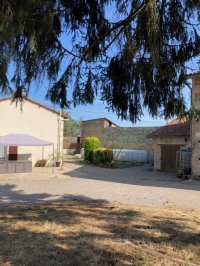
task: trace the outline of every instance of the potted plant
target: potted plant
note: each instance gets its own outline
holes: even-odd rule
[[[182,178],[183,176],[183,170],[178,170],[177,177],[178,178]]]
[[[56,167],[60,167],[60,166],[64,159],[64,154],[62,150],[62,152],[58,152],[56,149],[54,152],[55,153],[49,154],[48,160],[51,162],[52,166],[54,162],[55,164]]]

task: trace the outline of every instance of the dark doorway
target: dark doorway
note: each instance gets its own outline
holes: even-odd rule
[[[176,165],[176,155],[177,151],[180,151],[180,145],[161,145],[161,171],[165,172],[169,172],[173,173],[177,172]]]
[[[9,155],[8,159],[11,160],[17,160],[18,146],[9,146]]]

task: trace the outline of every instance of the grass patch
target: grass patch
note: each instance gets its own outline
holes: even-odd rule
[[[85,265],[90,266],[94,265],[103,266],[126,266],[130,265],[135,266],[163,266],[186,265],[180,264],[180,260],[189,263],[200,265],[200,210],[185,209],[170,207],[144,207],[130,204],[112,203],[97,201],[88,202],[75,200],[77,201],[56,202],[23,206],[9,207],[0,209],[0,266],[38,265],[43,266],[50,265],[73,266]]]
[[[75,162],[86,164],[90,164],[90,162],[88,161],[86,161],[82,158],[72,157],[67,159],[74,161]]]
[[[109,167],[118,169],[128,168],[140,166],[142,166],[145,164],[143,163],[130,163],[122,162],[114,161],[112,165],[112,166]],[[88,161],[83,160],[85,159],[73,157],[70,159],[73,160],[75,162],[86,164],[88,164],[95,165],[93,164],[92,164]],[[102,166],[95,166],[98,167],[104,167]],[[108,167],[110,166],[106,166]]]
[[[134,167],[142,166],[145,164],[143,163],[131,163],[121,162],[115,161],[113,164],[113,168],[117,168],[120,169]]]

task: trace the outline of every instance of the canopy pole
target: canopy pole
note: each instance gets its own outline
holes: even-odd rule
[[[44,146],[42,146],[42,170],[43,168],[43,162],[44,150]]]
[[[54,173],[54,143],[53,146],[53,162],[52,173]]]

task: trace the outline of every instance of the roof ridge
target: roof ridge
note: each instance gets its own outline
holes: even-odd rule
[[[60,115],[60,112],[56,111],[56,110],[45,105],[26,96],[25,97],[24,96],[25,100],[34,104],[38,105],[47,110],[57,114]],[[3,101],[10,100],[14,98],[11,96],[8,97],[2,98],[1,97],[0,102]],[[69,118],[68,115],[66,115],[62,113],[61,116],[64,118]]]

